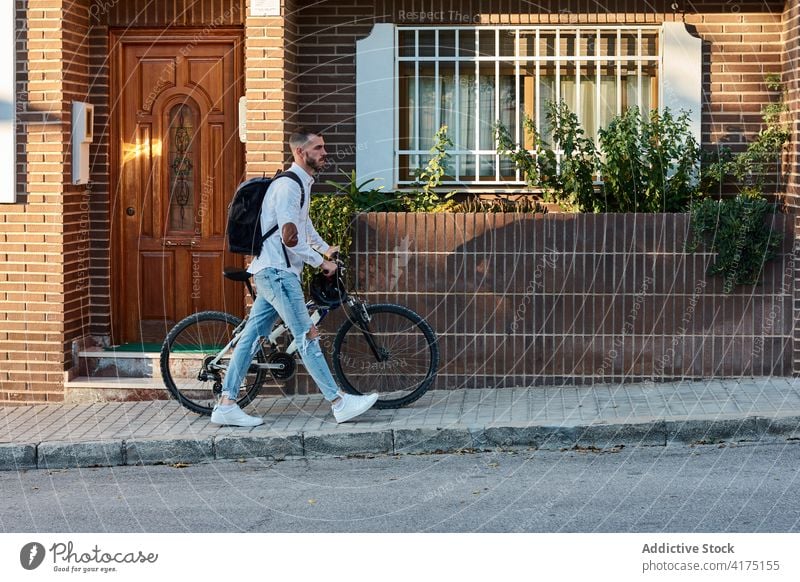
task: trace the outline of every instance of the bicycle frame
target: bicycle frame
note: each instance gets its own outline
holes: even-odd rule
[[[235,329],[232,338],[217,354],[212,360],[208,362],[208,367],[218,370],[226,370],[227,366],[220,363],[224,356],[234,349],[238,343],[241,333],[249,319],[249,313]],[[314,302],[310,301],[305,304],[307,309],[314,309],[310,316],[313,325],[316,326],[322,322],[330,311],[330,309],[319,307]],[[264,338],[268,341],[269,345],[273,347],[277,346],[277,340],[281,337],[288,331],[288,327],[281,321],[270,334]],[[256,366],[261,369],[283,369],[283,364],[276,364],[254,362],[250,365]],[[284,353],[288,355],[294,355],[298,349],[297,343],[297,339],[293,338],[292,342],[287,347]]]

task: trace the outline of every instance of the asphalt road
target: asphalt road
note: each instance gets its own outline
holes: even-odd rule
[[[625,449],[614,452],[571,451],[567,452],[521,451],[455,455],[381,456],[370,458],[228,462],[179,467],[161,466],[0,473],[0,489],[5,500],[0,508],[0,532],[18,532],[568,532],[800,532],[800,441],[780,445],[684,446]]]

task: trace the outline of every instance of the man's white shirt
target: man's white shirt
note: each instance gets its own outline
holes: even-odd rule
[[[314,178],[294,162],[289,170],[297,175],[303,183],[305,195],[302,207],[300,186],[293,179],[284,177],[273,181],[265,196],[261,211],[261,232],[266,233],[278,223],[278,231],[264,241],[260,255],[251,262],[248,268],[249,273],[255,274],[267,267],[290,271],[300,276],[304,263],[318,268],[323,262],[323,255],[330,247],[316,231],[309,217],[309,208]],[[286,256],[282,244],[283,225],[293,223],[297,228],[297,244],[293,247],[285,246]],[[286,257],[289,257],[290,267],[286,263]]]

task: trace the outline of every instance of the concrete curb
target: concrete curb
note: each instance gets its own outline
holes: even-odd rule
[[[15,444],[0,444],[0,470],[25,470],[37,468],[37,446],[34,444]]]
[[[378,454],[404,454],[449,453],[498,449],[531,448],[545,450],[570,450],[576,448],[610,449],[622,446],[680,446],[726,442],[746,442],[767,443],[800,440],[800,417],[771,418],[753,416],[749,417],[673,420],[645,420],[641,422],[616,424],[598,423],[570,426],[556,426],[513,424],[477,427],[435,428],[404,428],[380,430],[359,430],[259,435],[232,432],[211,437],[172,437],[115,441],[73,442],[64,441],[20,444],[0,444],[0,470],[55,469],[210,462],[214,460],[260,458],[275,460]]]
[[[304,453],[303,444],[303,434],[280,436],[261,436],[245,435],[239,436],[234,434],[218,436],[215,439],[215,455],[217,459],[267,458],[275,460],[302,457]]]
[[[124,448],[122,442],[76,442],[59,441],[55,442],[41,442],[37,448],[37,467],[47,469],[56,469],[107,466],[119,466],[124,464]]]

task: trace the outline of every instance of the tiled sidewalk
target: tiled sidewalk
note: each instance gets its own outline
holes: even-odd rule
[[[265,425],[251,429],[217,427],[206,418],[187,411],[174,401],[48,405],[0,408],[0,469],[187,462],[247,456],[273,457],[446,451],[521,446],[553,448],[659,445],[727,440],[800,439],[800,380],[792,378],[760,378],[695,382],[442,391],[431,391],[410,407],[394,410],[373,410],[352,422],[337,426],[322,396],[275,397],[258,399],[247,411],[264,417]]]

